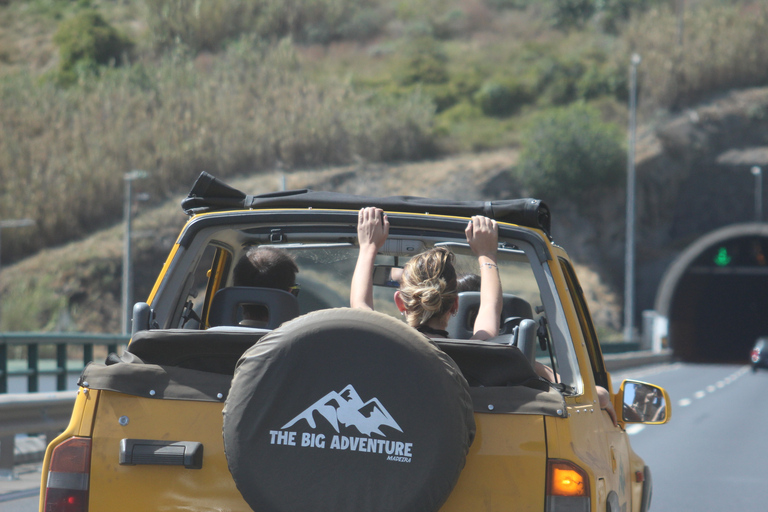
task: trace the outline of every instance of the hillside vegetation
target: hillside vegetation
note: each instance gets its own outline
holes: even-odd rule
[[[690,0],[684,3],[667,0],[291,0],[0,0],[0,219],[33,218],[36,226],[2,231],[2,262],[13,263],[47,248],[49,273],[38,268],[32,276],[0,274],[0,290],[17,298],[15,306],[35,309],[20,325],[15,325],[8,301],[3,300],[0,330],[39,329],[114,330],[120,278],[119,228],[111,228],[122,218],[123,174],[135,168],[149,171],[150,177],[135,184],[139,190],[151,192],[148,207],[156,207],[184,192],[203,169],[224,178],[248,175],[274,176],[344,165],[357,174],[398,162],[437,160],[455,155],[502,150],[521,154],[503,168],[506,195],[536,195],[551,202],[566,199],[577,202],[600,186],[617,191],[623,179],[629,55],[635,51],[643,57],[639,70],[641,121],[651,122],[708,96],[736,87],[767,85],[768,80],[767,5],[758,1]],[[97,245],[91,262],[64,263],[66,245],[104,228],[110,235]],[[165,234],[142,247],[144,261],[162,259],[173,234]],[[100,315],[81,301],[97,288],[102,295]],[[483,182],[459,190],[458,195],[480,193]],[[136,278],[150,280],[157,270],[140,268]],[[384,185],[380,193],[394,193],[394,186]]]

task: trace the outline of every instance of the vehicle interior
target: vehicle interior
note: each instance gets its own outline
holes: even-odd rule
[[[264,226],[239,226],[215,229],[204,240],[205,247],[192,247],[186,252],[198,258],[194,265],[180,265],[187,269],[187,275],[170,277],[183,282],[182,293],[176,302],[176,309],[155,320],[157,327],[197,331],[229,331],[246,330],[252,335],[260,336],[299,315],[326,308],[349,307],[349,288],[358,253],[356,238],[348,225],[344,231],[330,226],[312,226],[300,225],[293,229],[282,228],[279,233]],[[478,288],[466,288],[459,294],[459,313],[451,319],[448,328],[450,339],[436,341],[440,347],[455,359],[473,386],[508,385],[531,378],[530,368],[537,359],[555,369],[563,380],[557,384],[568,393],[579,389],[578,370],[570,353],[550,341],[553,337],[548,322],[543,297],[556,294],[542,294],[541,285],[550,286],[543,274],[547,270],[527,241],[500,238],[497,261],[503,289],[503,306],[498,337],[485,342],[470,341],[479,304]],[[398,227],[394,221],[390,237],[377,256],[374,273],[374,310],[402,319],[394,303],[398,272],[412,256],[432,247],[441,246],[449,248],[455,254],[455,266],[460,277],[480,273],[476,259],[463,236],[463,231],[433,233]],[[290,253],[300,270],[295,278],[301,290],[297,295],[281,290],[233,286],[232,269],[251,245],[270,245]],[[268,312],[268,321],[256,326],[246,326],[243,317],[244,308],[260,307]],[[128,349],[135,354],[142,350],[135,340]],[[524,369],[512,361],[522,358],[530,366]],[[222,367],[234,368],[231,361]]]

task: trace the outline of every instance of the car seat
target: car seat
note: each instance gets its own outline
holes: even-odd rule
[[[451,338],[462,339],[471,339],[474,329],[474,324],[480,304],[480,292],[475,291],[459,292],[459,304],[457,314],[449,319],[447,329]],[[500,329],[499,334],[511,334],[514,328],[524,319],[533,319],[533,311],[531,305],[523,299],[512,294],[506,293],[503,296],[503,302],[500,320]]]
[[[300,314],[297,298],[289,292],[280,289],[252,287],[227,287],[218,291],[212,300],[208,317],[208,322],[211,327],[220,326],[239,326],[242,319],[242,306],[259,306],[265,308],[268,312],[268,318],[264,327],[268,329],[274,329],[283,323],[296,317]]]

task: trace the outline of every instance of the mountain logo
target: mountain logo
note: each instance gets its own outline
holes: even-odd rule
[[[409,464],[413,461],[414,443],[403,440],[390,440],[382,431],[382,427],[388,427],[403,433],[402,429],[376,397],[364,402],[351,384],[343,388],[340,392],[331,391],[284,425],[280,430],[268,430],[268,443],[273,446],[320,450],[353,452],[367,456],[377,454],[385,457],[386,461]],[[317,418],[324,418],[336,433],[327,437],[317,425]],[[346,428],[355,427],[360,436],[341,431],[342,426]],[[300,423],[298,430],[288,430],[296,427]],[[307,426],[313,431],[305,431]]]
[[[373,433],[383,437],[387,436],[380,430],[383,425],[403,433],[401,428],[377,398],[373,398],[364,402],[351,384],[343,388],[340,392],[332,391],[327,394],[283,426],[283,430],[287,429],[305,419],[311,429],[317,429],[315,413],[326,419],[336,432],[340,432],[340,425],[347,427],[355,427],[360,433],[370,437]]]

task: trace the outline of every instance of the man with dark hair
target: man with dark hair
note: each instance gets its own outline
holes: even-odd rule
[[[295,289],[296,282],[296,275],[299,270],[293,258],[286,251],[270,246],[253,246],[248,249],[246,253],[237,264],[233,271],[234,286],[247,286],[280,289],[291,292]]]
[[[296,282],[296,275],[299,270],[292,256],[284,250],[270,246],[253,246],[248,249],[245,254],[236,265],[233,271],[233,285],[264,288],[273,288],[283,290],[298,296],[299,287]],[[255,305],[243,305],[243,320],[240,325],[255,327],[262,327],[269,318],[269,313],[266,307]]]

